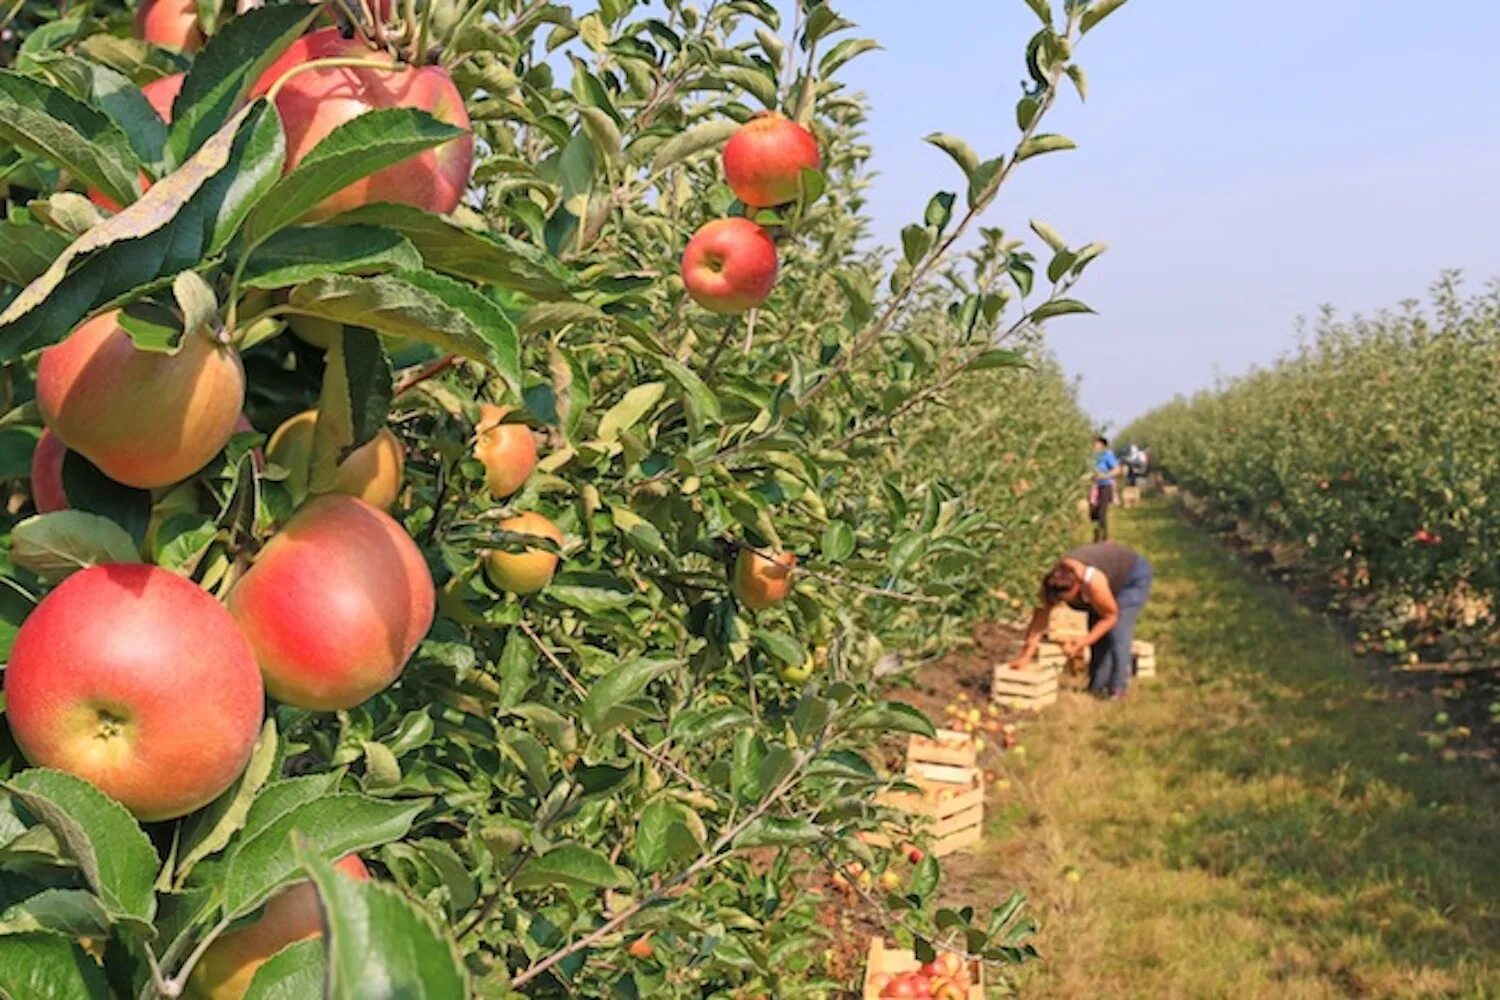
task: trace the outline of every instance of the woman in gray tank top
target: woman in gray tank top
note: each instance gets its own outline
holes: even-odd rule
[[[1081,546],[1065,554],[1048,572],[1042,582],[1040,604],[1032,615],[1022,653],[1008,665],[1013,669],[1024,669],[1032,660],[1054,607],[1061,603],[1089,613],[1089,631],[1084,638],[1063,641],[1063,651],[1070,659],[1086,648],[1090,650],[1090,691],[1113,699],[1125,696],[1132,670],[1131,648],[1135,625],[1148,598],[1153,576],[1152,568],[1145,558],[1122,543],[1105,541]]]

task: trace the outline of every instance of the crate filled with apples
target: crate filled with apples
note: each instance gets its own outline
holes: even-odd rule
[[[880,804],[915,817],[932,840],[932,852],[940,857],[979,842],[983,822],[984,776],[977,766],[978,738],[959,731],[938,729],[934,740],[913,735],[908,746],[906,778],[916,791],[892,791],[882,794],[877,800]]]
[[[1089,631],[1089,621],[1087,612],[1078,610],[1059,604],[1051,611],[1045,634],[1046,638],[1054,642],[1085,637]]]
[[[883,1000],[887,998],[931,998],[935,1000],[984,1000],[982,965],[951,952],[941,953],[930,963],[921,963],[912,951],[888,947],[881,938],[871,938],[862,1000]]]
[[[908,773],[920,773],[921,768],[913,769],[909,762],[918,761],[935,764],[956,763],[962,766],[973,766],[979,754],[990,745],[990,740],[1000,736],[1004,727],[1001,706],[993,702],[981,706],[970,703],[966,694],[960,693],[958,702],[948,704],[944,710],[949,728],[938,731],[936,740],[919,743],[920,738],[914,736],[908,755]],[[949,753],[968,754],[952,761],[943,761],[933,754],[941,754],[946,747]]]

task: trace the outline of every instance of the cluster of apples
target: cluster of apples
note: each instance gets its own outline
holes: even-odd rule
[[[742,313],[763,303],[774,289],[778,268],[776,244],[766,230],[748,218],[732,217],[711,221],[696,231],[687,244],[680,267],[685,288],[694,301],[711,312],[728,315]],[[772,208],[794,201],[802,194],[802,170],[816,170],[822,165],[816,141],[807,129],[777,113],[763,113],[738,129],[723,150],[723,167],[727,183],[737,198],[751,209]]]
[[[957,697],[957,703],[950,703],[944,706],[944,712],[948,719],[948,724],[954,729],[972,736],[977,750],[983,751],[987,744],[982,733],[1000,737],[1000,746],[1008,749],[1016,744],[1016,726],[1012,723],[1001,722],[1001,709],[995,703],[988,703],[983,710],[975,706],[968,705],[968,695],[961,692]]]
[[[870,984],[881,998],[930,998],[934,1000],[966,1000],[972,985],[971,974],[964,961],[958,954],[947,952],[911,971],[898,973],[877,973],[872,976]]]

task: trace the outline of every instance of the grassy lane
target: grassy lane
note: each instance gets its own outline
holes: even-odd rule
[[[1418,733],[1441,707],[1432,695],[1397,697],[1351,660],[1342,638],[1163,506],[1122,517],[1120,536],[1148,553],[1157,568],[1157,588],[1140,633],[1159,642],[1161,676],[1139,684],[1126,703],[1104,704],[1072,694],[1024,733],[1025,764],[1010,763],[1014,805],[1003,811],[983,853],[965,861],[953,881],[971,899],[1021,883],[1035,903],[1046,961],[1019,974],[1023,997],[1199,997],[1500,996],[1500,787],[1465,764],[1439,762]]]

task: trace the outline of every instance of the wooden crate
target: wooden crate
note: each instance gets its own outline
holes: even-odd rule
[[[881,1000],[881,996],[874,984],[875,977],[882,973],[896,974],[915,970],[921,966],[913,951],[887,946],[881,937],[872,937],[870,941],[862,994],[863,1000]],[[971,985],[966,1000],[984,1000],[983,971],[982,963],[975,961],[969,967]]]
[[[884,792],[877,800],[879,804],[918,817],[924,830],[932,839],[930,847],[935,856],[941,857],[978,842],[982,832],[984,791],[983,776],[977,765],[977,748],[973,737],[957,731],[939,729],[936,741],[913,735],[909,740],[906,780],[917,788],[917,792],[895,791]],[[879,846],[890,846],[889,839],[881,838]]]
[[[1044,668],[1033,670],[1014,670],[1003,664],[995,667],[992,681],[991,698],[996,702],[1012,708],[1038,711],[1056,702],[1059,688],[1059,671],[1055,668]]]
[[[1141,488],[1137,486],[1125,486],[1120,490],[1121,506],[1126,509],[1138,507],[1141,501]]]
[[[1080,638],[1086,636],[1089,630],[1088,614],[1084,611],[1079,611],[1065,605],[1057,605],[1050,614],[1045,638],[1055,640],[1070,638]]]
[[[1140,677],[1155,677],[1157,672],[1157,664],[1154,643],[1137,640],[1132,643],[1132,670],[1134,675]]]
[[[917,735],[909,737],[906,767],[906,775],[936,781],[964,784],[972,778],[977,762],[977,747],[972,735],[949,729],[937,729],[935,740]]]

